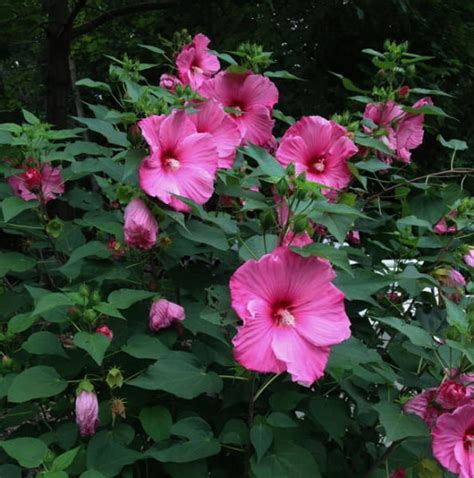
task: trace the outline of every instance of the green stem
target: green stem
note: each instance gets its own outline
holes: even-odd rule
[[[263,384],[259,390],[258,390],[253,399],[253,402],[256,402],[257,400],[266,389],[272,383],[282,374],[280,373],[281,374],[276,374],[274,375]]]

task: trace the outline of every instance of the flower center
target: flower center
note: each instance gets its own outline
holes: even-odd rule
[[[290,304],[286,303],[279,303],[273,306],[272,317],[276,324],[280,326],[295,326],[296,320],[294,316],[291,312]]]
[[[464,446],[465,450],[471,453],[474,453],[474,426],[471,426],[466,432],[463,439]]]
[[[325,162],[324,164],[325,158],[323,157],[315,157],[310,160],[309,164],[309,168],[319,173],[321,173],[325,171]]]
[[[194,64],[191,68],[195,74],[203,74],[203,69],[199,66],[195,65]]]
[[[163,168],[169,172],[173,172],[177,171],[180,167],[180,162],[176,158],[170,157],[165,157],[163,160]]]

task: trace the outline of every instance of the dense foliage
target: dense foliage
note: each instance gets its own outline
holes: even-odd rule
[[[272,63],[270,53],[249,42],[228,53],[208,53],[205,37],[179,33],[161,46],[141,45],[154,63],[143,63],[129,57],[111,58],[108,80],[84,78],[76,84],[89,93],[88,117],[76,116],[78,128],[57,130],[24,109],[24,122],[0,124],[0,151],[2,156],[0,269],[3,285],[0,297],[1,354],[0,477],[18,478],[27,470],[44,478],[136,476],[369,477],[450,477],[472,466],[473,411],[470,382],[473,360],[472,247],[474,203],[462,185],[473,169],[457,166],[467,143],[439,136],[449,168],[418,176],[415,168],[426,122],[436,136],[438,120],[448,117],[436,102],[446,94],[413,82],[425,57],[407,52],[407,45],[385,42],[385,51],[365,50],[372,66],[373,86],[362,89],[340,74],[343,86],[353,94],[349,111],[327,120],[317,115],[296,120],[275,107],[280,83],[298,80]],[[464,447],[463,462],[443,440],[460,422],[468,427],[447,437]],[[144,73],[159,67],[161,84],[148,83]]]

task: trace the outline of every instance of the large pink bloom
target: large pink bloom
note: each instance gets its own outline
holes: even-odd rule
[[[196,34],[191,43],[184,46],[176,59],[176,64],[180,80],[185,84],[190,84],[193,89],[198,89],[206,79],[210,78],[220,70],[220,64],[218,58],[207,51],[210,42],[209,38],[202,34]]]
[[[444,467],[451,472],[459,475],[460,478],[474,478],[474,400],[470,403],[458,408],[452,414],[445,414],[439,418],[432,433],[432,442],[433,454]]]
[[[141,188],[150,196],[157,197],[164,203],[179,211],[190,211],[190,207],[178,199],[173,195],[179,195],[187,198],[198,204],[204,204],[211,196],[213,192],[215,175],[218,162],[218,153],[212,136],[207,133],[198,133],[194,124],[185,111],[174,111],[171,115],[151,116],[144,119],[139,122],[142,133],[150,148],[150,155],[143,160],[139,169],[139,180]]]
[[[129,203],[125,209],[124,218],[124,232],[125,242],[131,247],[143,249],[147,250],[153,247],[156,243],[158,229],[158,225],[154,216],[141,199],[135,198]]]
[[[212,79],[205,82],[199,91],[201,95],[207,98],[212,98],[231,110],[231,114],[238,125],[245,144],[252,143],[259,146],[263,146],[271,139],[274,122],[271,117],[271,110],[278,101],[278,91],[274,83],[264,76],[250,73],[241,74],[222,72]]]
[[[434,426],[437,419],[444,412],[441,407],[436,405],[435,401],[437,394],[437,388],[430,388],[421,392],[405,403],[404,408],[405,413],[411,413],[418,416],[430,427]]]
[[[240,144],[241,140],[241,136],[239,128],[235,121],[228,115],[218,103],[213,100],[209,100],[194,107],[199,111],[190,115],[190,117],[194,124],[198,133],[210,133],[214,139],[218,154],[218,167],[223,168],[232,168],[236,153],[236,149]]]
[[[318,116],[308,116],[302,118],[287,130],[282,139],[276,154],[276,158],[282,165],[286,166],[291,163],[295,163],[296,175],[306,172],[306,178],[311,181],[338,189],[344,188],[350,183],[351,175],[346,163],[349,158],[357,153],[358,149],[346,135],[346,131],[342,126]]]
[[[46,203],[53,199],[58,195],[64,193],[64,183],[61,176],[61,167],[54,168],[49,164],[45,164],[40,170],[36,168],[27,168],[25,172],[19,175],[9,177],[7,182],[12,189],[15,195],[20,197],[26,201],[36,200],[42,198]]]
[[[322,376],[329,356],[330,347],[347,339],[350,335],[350,323],[344,309],[344,294],[331,283],[335,275],[331,266],[327,261],[314,257],[305,258],[284,247],[280,247],[258,260],[249,260],[237,269],[230,281],[232,306],[243,322],[233,340],[235,358],[245,368],[259,372],[290,372],[292,380],[308,385]]]

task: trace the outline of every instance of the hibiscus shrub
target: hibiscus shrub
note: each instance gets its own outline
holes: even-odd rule
[[[257,45],[243,44],[235,52],[220,54],[208,49],[209,39],[200,33],[192,39],[181,33],[162,47],[143,46],[157,64],[113,58],[109,83],[87,79],[77,82],[91,116],[74,118],[81,127],[58,131],[25,110],[23,124],[0,124],[2,162],[0,271],[1,275],[0,477],[38,476],[43,478],[162,477],[449,477],[474,478],[474,403],[472,399],[474,310],[470,297],[474,249],[469,247],[474,206],[461,180],[473,170],[455,167],[456,155],[468,146],[461,140],[438,138],[451,160],[451,169],[419,177],[416,158],[426,129],[431,135],[449,118],[433,99],[447,94],[417,86],[419,65],[428,58],[409,53],[405,44],[385,43],[385,51],[366,50],[375,69],[374,85],[363,90],[341,76],[344,87],[353,93],[346,111],[329,119],[314,115],[295,120],[278,109],[278,82],[297,78],[284,71],[270,71],[271,55]],[[148,75],[159,65],[163,74],[157,87]]]

